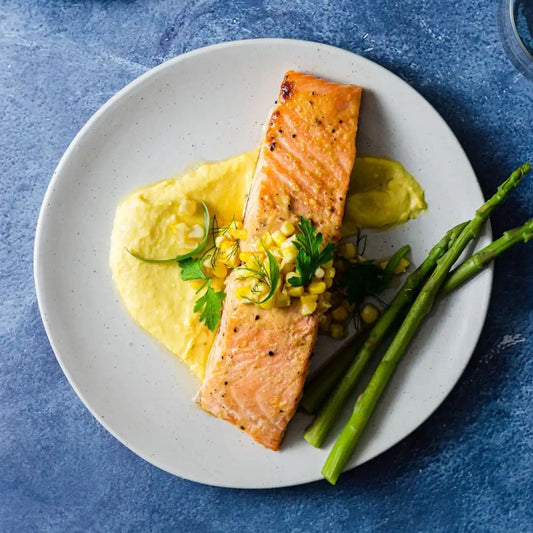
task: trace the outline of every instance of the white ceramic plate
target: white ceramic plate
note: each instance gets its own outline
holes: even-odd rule
[[[137,187],[169,176],[198,160],[218,160],[253,148],[261,141],[262,129],[286,69],[298,69],[337,81],[362,85],[364,93],[358,140],[358,153],[382,155],[399,160],[416,176],[425,189],[430,212],[393,231],[372,235],[369,256],[389,255],[392,246],[411,243],[413,262],[418,263],[448,228],[470,217],[483,198],[471,166],[455,137],[437,112],[414,90],[396,76],[365,58],[327,45],[289,40],[267,39],[228,43],[197,50],[169,61],[138,78],[112,98],[87,123],[66,151],[50,183],[40,214],[35,245],[35,276],[38,300],[46,331],[58,360],[71,385],[94,416],[126,446],[151,463],[175,475],[207,484],[247,488],[279,487],[317,480],[332,441],[324,450],[313,449],[301,436],[309,418],[299,413],[291,423],[280,453],[267,450],[233,427],[203,412],[192,400],[199,385],[183,365],[130,321],[114,290],[108,266],[109,243],[115,208],[120,199]],[[348,467],[354,467],[380,454],[414,430],[437,408],[458,380],[478,340],[489,300],[492,273],[489,269],[450,299],[442,302],[411,346],[370,423]],[[488,229],[479,244],[489,241]],[[331,345],[320,347],[331,352]]]

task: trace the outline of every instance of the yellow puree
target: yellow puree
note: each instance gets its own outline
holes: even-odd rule
[[[403,223],[414,217],[427,208],[424,197],[424,193],[418,182],[405,169],[399,162],[383,158],[366,156],[356,158],[353,170],[346,202],[345,215],[343,222],[343,236],[348,236],[356,233],[357,228],[384,228]]]
[[[228,224],[233,216],[241,218],[257,158],[257,150],[215,163],[208,163],[176,179],[170,179],[141,188],[124,199],[117,208],[111,240],[110,264],[114,282],[127,310],[135,321],[173,353],[179,356],[198,379],[203,380],[208,355],[215,335],[201,324],[193,310],[197,296],[190,283],[182,281],[176,263],[154,264],[141,261],[128,254],[126,247],[145,258],[164,259],[188,252],[193,245],[187,237],[187,228],[197,224],[203,225],[203,215],[200,207],[194,215],[180,215],[180,205],[185,198],[207,203],[211,215],[215,214],[220,226]],[[385,227],[404,222],[426,208],[423,191],[414,178],[397,162],[381,158],[359,157],[356,161],[346,205],[346,212],[343,224],[343,236],[354,234],[357,227]]]
[[[110,263],[113,279],[124,304],[132,318],[169,350],[183,359],[194,375],[203,380],[208,354],[215,335],[201,324],[193,310],[196,294],[190,283],[181,280],[179,267],[175,263],[159,264],[146,263],[133,257],[126,251],[126,247],[143,257],[158,259],[167,259],[191,250],[185,247],[188,232],[182,228],[184,223],[191,227],[195,224],[203,225],[203,211],[199,206],[194,216],[179,215],[179,207],[184,198],[205,202],[211,215],[215,215],[220,226],[229,224],[234,216],[241,217],[257,159],[257,152],[253,151],[221,162],[205,164],[177,179],[170,179],[143,187],[125,198],[117,208],[111,240]]]

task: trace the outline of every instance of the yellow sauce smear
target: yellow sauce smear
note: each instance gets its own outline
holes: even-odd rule
[[[227,225],[234,217],[241,217],[257,160],[257,149],[223,161],[205,164],[179,177],[162,181],[139,189],[124,199],[117,208],[111,240],[110,263],[114,283],[123,302],[132,319],[173,353],[180,357],[199,380],[203,379],[208,356],[215,335],[202,325],[193,309],[197,296],[190,283],[181,280],[180,269],[175,262],[164,264],[147,263],[133,257],[126,251],[127,247],[139,256],[155,259],[167,259],[187,252],[195,246],[188,239],[188,231],[195,224],[203,225],[203,213],[199,206],[194,214],[181,214],[184,200],[205,201],[211,214],[216,216],[219,226]],[[346,205],[343,235],[353,235],[358,227],[385,227],[401,223],[418,215],[426,206],[422,188],[400,163],[386,159],[371,157],[359,157],[356,161]]]
[[[346,202],[343,224],[343,237],[355,234],[358,228],[384,228],[403,223],[419,215],[419,213],[427,208],[424,197],[424,191],[412,175],[398,162],[389,159],[367,156],[356,157]]]
[[[234,216],[242,215],[257,158],[257,150],[221,162],[205,164],[177,179],[170,179],[141,188],[124,199],[117,208],[111,240],[110,265],[115,285],[128,312],[135,321],[173,353],[179,356],[199,380],[203,379],[209,351],[215,335],[199,322],[197,314],[192,310],[197,296],[190,284],[180,278],[180,269],[176,263],[157,264],[147,263],[133,257],[126,251],[126,247],[145,258],[164,259],[188,252],[187,243],[187,231],[184,226],[203,225],[203,215],[200,207],[194,215],[179,215],[180,206],[184,199],[203,200],[208,207],[211,215],[215,215],[220,226],[229,224]]]

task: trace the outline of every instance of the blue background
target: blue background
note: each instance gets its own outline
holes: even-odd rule
[[[78,130],[109,97],[139,75],[171,57],[202,46],[223,41],[259,37],[292,37],[336,45],[372,59],[405,79],[437,108],[461,141],[487,196],[518,163],[533,158],[533,84],[516,71],[505,54],[498,35],[497,2],[474,0],[467,2],[371,0],[220,1],[100,1],[3,0],[0,12],[0,300],[0,531],[293,531],[530,531],[533,526],[532,368],[533,246],[521,245],[497,261],[490,308],[482,336],[466,372],[442,406],[418,430],[388,452],[342,477],[335,489],[323,481],[287,489],[256,491],[230,490],[199,485],[165,474],[136,456],[107,433],[87,411],[71,389],[53,356],[38,313],[32,274],[32,249],[39,207],[56,163]],[[495,234],[525,221],[533,212],[533,175],[492,218]]]

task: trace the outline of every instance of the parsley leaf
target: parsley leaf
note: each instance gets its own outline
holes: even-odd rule
[[[185,281],[200,280],[204,280],[204,284],[195,292],[198,293],[207,287],[205,293],[197,299],[193,309],[195,313],[200,313],[199,320],[207,326],[210,331],[215,331],[220,321],[221,317],[222,306],[221,302],[224,300],[226,295],[224,291],[215,292],[211,285],[211,279],[207,277],[202,268],[200,259],[187,258],[178,263],[181,268],[181,278]]]
[[[181,276],[182,280],[187,281],[201,279],[208,279],[203,270],[199,259],[189,258],[178,262],[181,269]]]
[[[197,300],[194,307],[194,312],[200,313],[200,321],[204,323],[210,331],[215,331],[221,319],[222,303],[226,295],[224,291],[215,292],[215,290],[210,286],[210,282],[208,282],[208,286],[206,292],[199,298]]]
[[[300,232],[296,234],[294,245],[295,245],[298,251],[296,262],[296,269],[299,275],[289,279],[289,283],[293,286],[304,286],[309,284],[312,280],[315,272],[317,268],[333,259],[335,248],[334,243],[328,243],[321,249],[323,238],[322,233],[316,233],[316,229],[309,220],[304,217],[300,217],[300,221],[298,225]]]

